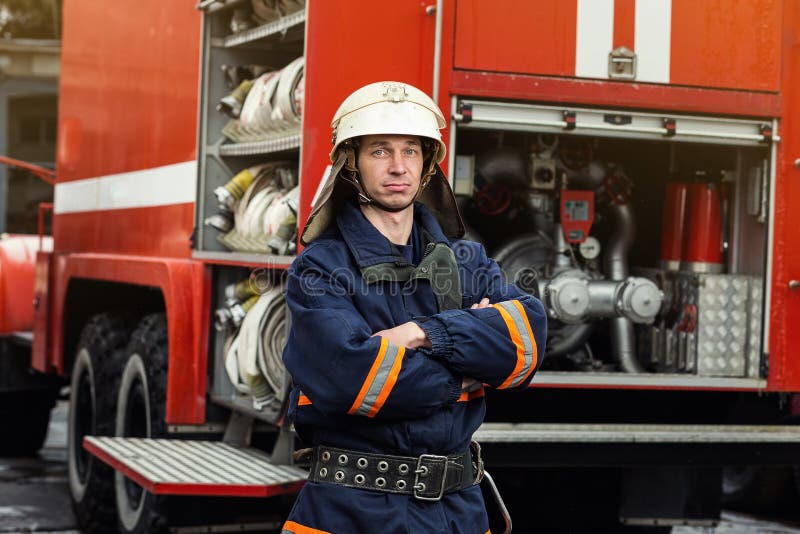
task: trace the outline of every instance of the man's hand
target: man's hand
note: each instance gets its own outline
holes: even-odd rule
[[[387,338],[387,340],[396,345],[400,345],[412,349],[416,349],[421,347],[426,348],[431,348],[431,344],[423,330],[415,322],[407,322],[395,327],[375,332],[371,337],[379,336]]]
[[[469,308],[472,309],[479,309],[486,308],[490,306],[490,302],[488,298],[484,298],[479,302],[474,304]]]

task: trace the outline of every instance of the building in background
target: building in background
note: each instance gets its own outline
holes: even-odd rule
[[[60,65],[61,0],[0,0],[0,154],[48,167],[54,167],[57,114],[58,81]],[[0,166],[0,232],[17,233],[35,233],[37,229],[37,205],[41,202],[52,202],[53,188],[26,171]]]

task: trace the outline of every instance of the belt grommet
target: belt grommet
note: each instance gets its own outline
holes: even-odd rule
[[[403,463],[398,466],[398,470],[399,474],[404,475],[408,473],[409,472],[409,468],[408,464]]]
[[[327,468],[323,467],[324,468],[321,468],[319,472],[319,476],[322,478],[324,478],[326,477],[328,472]]]
[[[347,464],[348,460],[348,459],[347,455],[344,454],[340,454],[338,458],[338,463],[343,466]]]
[[[420,482],[420,483],[414,485],[414,489],[419,492],[425,492],[426,488],[426,487],[425,483]]]
[[[421,467],[420,465],[416,472],[421,476],[419,477],[425,477],[427,476],[429,471],[427,466],[422,465]]]
[[[335,480],[339,482],[343,481],[345,477],[345,473],[342,471],[336,471],[335,475],[334,476]]]
[[[359,473],[355,475],[354,479],[355,483],[360,485],[364,483],[365,481],[365,477],[363,474]]]
[[[357,466],[362,469],[366,468],[368,464],[368,463],[367,459],[362,457],[363,458],[358,458],[357,462]]]
[[[321,455],[321,460],[324,462],[326,462],[330,460],[331,455],[329,451],[323,451]]]
[[[396,482],[396,486],[398,490],[402,490],[401,491],[405,489],[407,484],[405,480],[397,480]]]
[[[388,462],[381,460],[378,464],[377,469],[378,467],[378,471],[382,472],[386,472],[388,469]]]
[[[386,480],[382,477],[378,477],[375,481],[375,485],[380,488],[386,487],[385,486],[386,484]]]

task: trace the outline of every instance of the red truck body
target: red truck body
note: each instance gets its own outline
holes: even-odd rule
[[[463,116],[474,101],[564,110],[563,136],[570,135],[570,110],[586,110],[635,121],[644,116],[663,117],[665,130],[655,142],[666,148],[670,120],[706,120],[716,131],[732,120],[762,128],[737,139],[748,145],[737,158],[763,161],[764,221],[759,231],[756,275],[763,283],[763,319],[758,317],[760,369],[739,377],[696,379],[663,372],[619,378],[620,373],[554,373],[533,381],[533,389],[556,389],[559,395],[593,391],[794,393],[800,391],[800,328],[800,251],[797,246],[800,213],[793,205],[800,200],[800,3],[796,0],[746,0],[732,4],[724,0],[601,0],[494,1],[458,0],[392,2],[307,0],[299,38],[287,46],[305,57],[300,142],[286,153],[297,162],[300,187],[298,223],[302,227],[329,161],[331,117],[343,98],[368,82],[397,79],[434,94],[450,124],[443,133],[451,159],[447,162],[452,180],[457,155],[468,155],[524,128],[507,117],[505,134],[490,133],[483,144]],[[213,323],[220,274],[232,269],[266,269],[279,274],[293,258],[267,254],[243,256],[210,247],[203,221],[210,211],[206,188],[212,162],[210,135],[219,63],[232,62],[221,18],[250,2],[201,2],[206,12],[196,9],[196,0],[142,0],[132,9],[75,0],[65,3],[60,89],[58,167],[53,219],[53,251],[38,253],[33,367],[40,371],[69,376],[84,323],[93,315],[137,300],[143,289],[160,296],[169,331],[165,423],[173,426],[206,424],[216,345]],[[288,62],[286,53],[271,53],[270,43],[260,57],[258,48],[244,49],[243,57],[279,68]],[[708,150],[727,159],[726,145],[738,142],[731,134]],[[639,239],[658,243],[660,229],[640,226]],[[635,55],[634,76],[612,75],[612,63],[624,70]],[[595,139],[607,139],[598,126]],[[626,133],[612,134],[622,144]]]

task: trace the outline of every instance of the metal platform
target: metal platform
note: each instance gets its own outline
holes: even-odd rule
[[[680,465],[712,466],[735,465],[793,465],[800,454],[800,426],[776,425],[753,426],[737,425],[578,424],[484,423],[473,436],[482,445],[487,466],[522,467],[582,466],[613,467]]]
[[[576,424],[484,423],[473,436],[481,443],[687,443],[783,443],[800,444],[800,426],[776,425],[674,425],[644,424]]]
[[[98,458],[131,479],[151,493],[166,495],[187,495],[265,497],[298,492],[305,482],[308,472],[293,466],[272,465],[266,453],[253,448],[237,447],[218,441],[196,441],[165,439],[150,439],[86,436],[83,443],[85,449]]]

